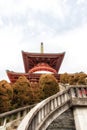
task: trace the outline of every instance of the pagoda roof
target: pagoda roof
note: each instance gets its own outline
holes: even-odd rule
[[[26,52],[22,51],[23,62],[24,62],[25,73],[28,73],[29,71],[30,70],[38,64],[41,63],[46,63],[47,64],[58,72],[64,57],[65,53],[66,52],[60,53],[34,53]]]

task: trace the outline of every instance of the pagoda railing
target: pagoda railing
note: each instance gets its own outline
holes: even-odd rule
[[[46,130],[46,129],[53,120],[55,119],[61,114],[68,109],[73,106],[87,106],[87,86],[83,85],[79,86],[70,86],[65,90],[54,95],[44,100],[38,104],[32,109],[31,110],[25,117],[20,124],[17,130]]]
[[[0,130],[6,130],[6,128],[10,126],[14,121],[18,121],[22,120],[25,116],[31,109],[32,108],[36,105],[34,104],[35,105],[31,105],[24,107],[20,108],[10,111],[0,114]]]

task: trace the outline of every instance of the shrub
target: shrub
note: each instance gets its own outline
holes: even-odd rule
[[[43,93],[44,98],[46,98],[58,92],[59,90],[58,83],[55,77],[51,74],[45,74],[41,75],[41,76],[39,80],[39,84],[42,90],[42,95]]]
[[[12,85],[13,89],[13,93],[14,91],[13,96],[13,102],[12,102],[15,108],[21,107],[27,105],[32,104],[33,98],[32,88],[31,88],[29,80],[24,76],[20,76],[16,82]]]
[[[11,86],[7,81],[3,80],[1,81],[0,82],[0,113],[8,111],[11,109],[11,103],[13,96],[13,90]]]

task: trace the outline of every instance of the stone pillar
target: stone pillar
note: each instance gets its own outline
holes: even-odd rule
[[[87,130],[87,107],[75,107],[73,111],[74,115],[75,124],[76,128],[76,130]]]

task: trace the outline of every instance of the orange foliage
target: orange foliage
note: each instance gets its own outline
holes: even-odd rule
[[[41,93],[45,96],[43,97],[46,98],[58,92],[59,90],[59,88],[58,83],[55,77],[51,74],[45,74],[41,75],[41,76],[39,80],[39,84],[42,89],[43,93]]]
[[[13,98],[13,102],[11,102],[15,105],[13,106],[16,107],[16,108],[31,104],[32,104],[33,96],[32,88],[31,88],[29,80],[24,76],[20,76],[16,82],[12,85],[14,94]]]
[[[81,72],[80,73],[70,74],[67,73],[61,74],[60,78],[60,82],[65,84],[68,83],[71,85],[74,85],[79,84],[80,85],[81,84],[85,85],[86,84],[86,80],[85,80],[87,76],[85,73]]]
[[[11,101],[13,97],[13,90],[11,86],[7,81],[3,80],[1,81],[0,82],[0,112],[4,112],[10,110],[11,106]]]

